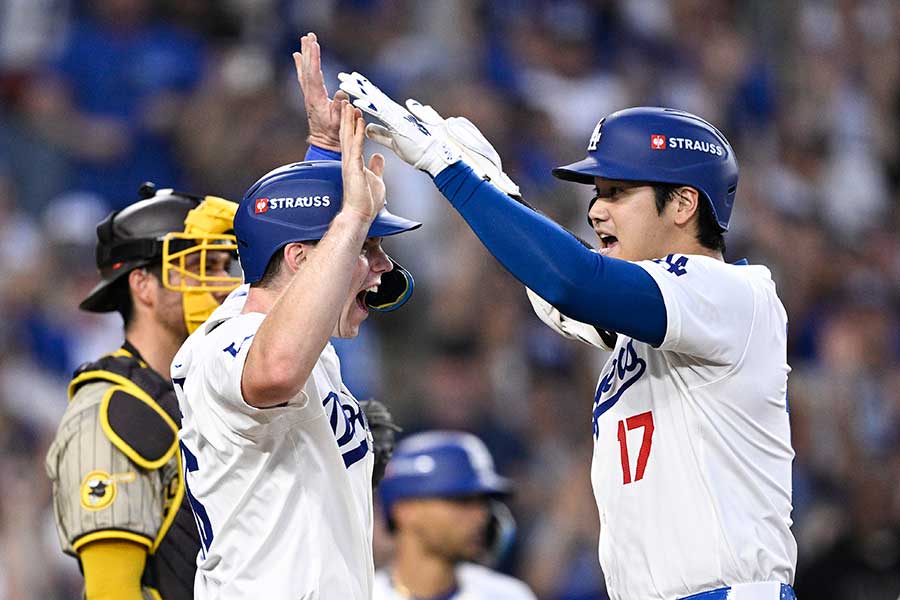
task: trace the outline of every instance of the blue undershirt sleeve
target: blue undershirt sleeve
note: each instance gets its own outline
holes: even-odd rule
[[[321,160],[334,160],[341,161],[341,153],[316,146],[311,144],[308,149],[304,161]]]
[[[520,281],[568,317],[657,346],[663,342],[667,323],[666,309],[661,291],[651,276],[641,267],[631,262],[605,257],[584,247],[575,237],[550,219],[517,202],[492,185],[479,178],[468,165],[461,161],[443,170],[435,179],[435,184],[497,260]]]

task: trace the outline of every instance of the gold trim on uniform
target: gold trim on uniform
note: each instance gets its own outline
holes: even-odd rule
[[[181,452],[176,452],[177,471],[175,475],[168,485],[166,492],[166,500],[163,512],[164,518],[162,523],[150,549],[150,554],[154,554],[163,540],[169,529],[174,521],[183,501],[185,490],[183,475]]]
[[[73,542],[73,549],[76,553],[84,546],[95,541],[107,539],[122,539],[140,544],[149,548],[152,545],[150,539],[145,536],[122,530],[117,530],[108,529],[98,531],[85,535]]]

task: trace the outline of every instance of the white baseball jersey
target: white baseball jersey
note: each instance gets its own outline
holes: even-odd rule
[[[264,598],[275,600],[369,600],[374,576],[372,549],[372,440],[359,405],[341,381],[338,358],[330,343],[323,351],[301,393],[283,406],[261,409],[249,406],[241,396],[241,376],[248,351],[265,315],[258,313],[240,314],[247,287],[238,288],[185,343],[173,360],[172,374],[183,418],[180,436],[187,491],[201,535],[202,544],[195,584],[195,599]]]
[[[443,600],[536,600],[535,596],[529,587],[522,581],[496,572],[483,566],[472,563],[462,563],[456,567],[455,571],[457,583],[457,592]],[[397,589],[391,582],[390,575],[386,570],[380,570],[376,573],[373,600],[409,600],[410,596]]]
[[[600,378],[593,406],[593,436],[592,482],[601,520],[599,555],[612,600],[670,600],[724,586],[748,582],[793,582],[797,546],[790,530],[792,501],[791,464],[793,459],[787,405],[786,316],[767,267],[731,264],[704,256],[670,255],[664,259],[637,263],[651,275],[662,292],[668,317],[665,338],[659,348],[620,335]]]

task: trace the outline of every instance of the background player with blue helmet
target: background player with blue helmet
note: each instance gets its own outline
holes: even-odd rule
[[[506,186],[497,154],[470,123],[447,119],[414,101],[399,106],[359,73],[341,74],[341,88],[356,98],[354,104],[382,121],[367,128],[369,137],[391,148],[406,162],[427,173],[497,260],[560,315],[597,329],[613,352],[599,379],[591,413],[594,446],[592,481],[600,519],[599,557],[612,599],[664,600],[691,599],[771,600],[791,598],[797,547],[790,530],[792,450],[787,409],[786,314],[767,268],[723,262],[723,232],[727,229],[737,183],[737,166],[730,143],[712,125],[694,115],[671,109],[644,107],[615,112],[599,122],[588,140],[588,158],[555,171],[557,176],[595,186],[588,217],[601,246],[594,252],[556,224],[508,196],[519,192]]]
[[[170,369],[184,418],[180,435],[188,492],[202,540],[194,595],[199,599],[233,597],[369,599],[375,570],[372,555],[372,437],[358,402],[342,382],[338,358],[329,340],[331,336],[354,337],[368,315],[373,298],[395,267],[380,245],[382,238],[417,228],[420,224],[393,215],[384,208],[383,156],[375,154],[366,169],[363,162],[364,123],[360,112],[345,102],[332,106],[340,115],[341,161],[310,161],[286,165],[266,174],[247,191],[235,216],[235,233],[245,283],[183,344]],[[396,296],[378,303],[378,307],[397,307],[408,298],[412,281],[401,274]]]
[[[495,472],[491,456],[481,440],[469,433],[450,431],[429,431],[407,437],[398,444],[379,488],[384,515],[394,538],[394,554],[390,565],[376,573],[374,600],[399,600],[413,598],[516,600],[534,600],[534,595],[526,584],[477,564],[491,548],[508,543],[512,527],[508,509],[499,501],[510,493],[510,482]]]

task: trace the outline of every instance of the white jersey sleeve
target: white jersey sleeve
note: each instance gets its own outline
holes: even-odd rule
[[[665,304],[667,320],[665,338],[658,349],[693,356],[718,365],[735,365],[745,351],[753,323],[756,301],[754,291],[748,280],[732,270],[721,268],[725,263],[709,257],[692,255],[688,256],[673,254],[661,259],[636,263],[651,275],[661,291]]]

